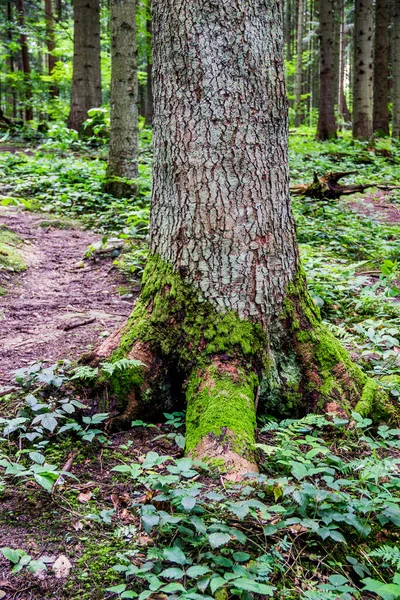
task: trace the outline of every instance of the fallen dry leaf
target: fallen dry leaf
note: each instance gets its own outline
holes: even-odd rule
[[[78,496],[78,501],[82,503],[87,503],[92,497],[92,492],[89,490],[85,492],[80,492]]]
[[[69,576],[72,565],[68,558],[64,555],[60,555],[55,562],[52,567],[53,570],[57,579],[65,578]]]

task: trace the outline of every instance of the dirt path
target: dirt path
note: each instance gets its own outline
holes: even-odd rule
[[[8,293],[0,298],[0,387],[12,383],[12,374],[15,369],[27,366],[32,361],[42,360],[53,362],[62,358],[76,358],[96,345],[102,332],[111,331],[131,313],[132,301],[121,299],[118,289],[123,283],[121,276],[112,267],[111,260],[87,261],[82,269],[79,265],[88,245],[100,239],[95,234],[77,229],[42,228],[38,225],[44,220],[49,220],[49,214],[42,215],[0,207],[0,224],[4,224],[26,242],[23,247],[28,267],[27,271],[12,277],[6,285]],[[74,328],[70,326],[87,321],[91,322]]]

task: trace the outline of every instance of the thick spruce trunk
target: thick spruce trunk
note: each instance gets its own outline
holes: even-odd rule
[[[373,19],[373,0],[355,0],[355,23],[354,46],[354,72],[353,95],[353,137],[357,139],[370,139],[373,133]]]
[[[100,5],[99,0],[74,0],[74,48],[71,105],[68,123],[70,128],[80,131],[90,109],[99,107],[102,101],[100,55]]]
[[[376,0],[375,11],[375,31],[374,54],[373,107],[373,131],[379,135],[389,135],[389,112],[388,108],[389,96],[389,28],[392,4],[392,0]]]
[[[323,140],[331,139],[337,137],[335,114],[335,87],[334,83],[335,77],[335,37],[334,0],[320,0],[319,6],[320,18],[320,29],[319,33],[320,41],[320,92],[319,115],[317,134],[318,139]]]
[[[136,178],[138,173],[138,129],[137,96],[138,89],[136,51],[136,0],[110,0],[111,64],[110,128],[110,147],[107,172],[106,191],[118,197],[128,196],[134,194],[136,190],[135,184],[128,181]]]
[[[393,125],[392,134],[395,139],[400,139],[400,1],[394,0],[394,7],[393,30],[392,41],[393,39],[392,57],[392,65],[393,87],[392,96],[393,94],[393,118],[392,116]]]
[[[377,405],[376,387],[350,359],[346,352],[322,324],[319,314],[308,293],[299,261],[289,190],[287,142],[287,112],[283,60],[282,0],[232,0],[223,3],[210,0],[154,0],[154,47],[153,63],[155,107],[154,124],[154,177],[152,201],[150,254],[139,299],[127,324],[100,348],[96,357],[140,359],[143,365],[132,364],[125,372],[115,371],[108,384],[125,405],[124,419],[178,404],[181,392],[187,405],[186,452],[193,456],[221,460],[232,477],[257,469],[254,449],[256,409],[294,416],[313,410],[325,410],[343,414],[355,406],[365,415]]]

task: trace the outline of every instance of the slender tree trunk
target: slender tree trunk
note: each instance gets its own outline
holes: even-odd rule
[[[257,469],[254,454],[255,408],[293,416],[315,409],[343,414],[354,406],[364,414],[374,409],[381,394],[322,324],[317,308],[309,296],[300,264],[289,191],[286,89],[284,85],[282,0],[230,0],[229,4],[207,0],[154,0],[153,82],[156,111],[154,118],[154,178],[152,198],[150,254],[139,299],[127,325],[100,348],[97,355],[115,360],[125,357],[143,361],[110,376],[110,390],[126,404],[125,419],[139,412],[176,406],[181,391],[187,403],[186,453],[202,458],[219,458],[233,477]]]
[[[389,94],[389,30],[391,6],[391,0],[376,0],[375,11],[375,32],[374,55],[373,105],[373,131],[379,135],[389,135],[389,112],[388,108]]]
[[[340,0],[340,19],[339,42],[339,66],[338,89],[338,111],[340,116],[347,122],[349,122],[351,118],[346,99],[345,92],[345,68],[346,38],[345,27],[346,23],[345,14],[345,0]]]
[[[295,81],[295,125],[300,126],[303,121],[302,93],[303,71],[303,47],[304,25],[304,0],[298,0],[298,11],[297,34],[297,57]]]
[[[392,92],[393,100],[393,118],[392,116],[393,123],[392,134],[393,138],[400,139],[400,3],[396,0],[394,4],[393,32],[392,37],[392,56],[393,54],[392,62],[392,66],[393,88]]]
[[[52,0],[45,0],[45,11],[46,33],[46,40],[48,53],[47,54],[47,64],[48,72],[50,76],[53,74],[53,70],[55,65],[56,59],[53,53],[56,47],[55,41],[53,9]],[[52,83],[50,87],[50,93],[52,97],[56,97],[58,93],[57,87],[55,83]]]
[[[74,0],[74,49],[71,106],[68,124],[70,128],[80,131],[90,109],[99,107],[102,101],[100,55],[100,7],[99,0]]]
[[[110,128],[110,148],[108,164],[106,190],[116,196],[121,197],[133,194],[136,189],[133,184],[120,180],[120,178],[131,180],[136,178],[138,173],[138,129],[137,96],[138,85],[137,76],[136,45],[136,0],[110,0],[111,64]]]
[[[17,18],[18,24],[21,29],[20,37],[21,53],[22,66],[25,82],[25,120],[30,122],[33,118],[32,99],[32,90],[31,75],[30,62],[29,58],[27,37],[24,32],[25,22],[25,17],[24,0],[16,0],[16,6],[18,15]]]
[[[355,25],[354,48],[354,77],[353,100],[353,137],[359,139],[368,139],[372,137],[373,131],[373,123],[372,119],[373,115],[373,0],[355,0]]]
[[[12,26],[11,25],[13,18],[12,2],[9,0],[7,3],[7,19],[9,26],[7,31],[7,35],[9,44],[11,44],[13,40]],[[11,83],[9,91],[10,102],[12,109],[12,114],[13,118],[17,118],[17,113],[16,94],[15,89],[13,84]],[[9,70],[11,75],[14,71],[15,67],[14,62],[14,53],[9,49]]]
[[[147,62],[146,64],[147,80],[145,94],[145,113],[146,125],[152,126],[153,112],[153,102],[152,79],[152,55],[151,51],[152,43],[152,11],[151,0],[149,0],[149,4],[148,9],[149,11],[148,18],[146,22],[147,38],[147,43],[150,48],[150,52],[148,52]]]
[[[318,139],[323,140],[337,137],[335,114],[335,92],[334,88],[335,70],[335,39],[334,16],[334,0],[320,0],[320,96],[319,115],[317,135]]]
[[[63,13],[62,12],[62,0],[55,0],[55,6],[56,14],[58,22],[61,22],[62,20]]]

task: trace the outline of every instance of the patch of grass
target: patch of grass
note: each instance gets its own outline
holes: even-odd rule
[[[24,271],[27,268],[23,252],[21,248],[22,242],[19,237],[6,227],[1,225],[0,230],[0,272],[3,270],[18,272]]]

